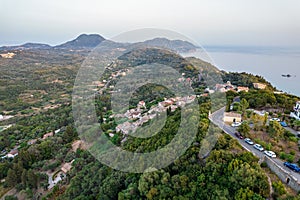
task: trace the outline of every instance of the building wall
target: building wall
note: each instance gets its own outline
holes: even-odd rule
[[[241,122],[241,118],[237,117],[232,117],[224,116],[224,120],[223,118],[224,122],[229,122],[230,123],[234,122],[234,118],[236,122]]]
[[[268,166],[281,180],[283,182],[290,186],[291,188],[297,191],[300,191],[300,183],[298,179],[293,176],[286,170],[282,168],[283,167],[277,165],[271,158],[265,156],[264,159]]]

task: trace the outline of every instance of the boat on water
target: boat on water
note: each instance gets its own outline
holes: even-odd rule
[[[289,78],[293,76],[289,74],[283,74],[280,76],[285,77]]]

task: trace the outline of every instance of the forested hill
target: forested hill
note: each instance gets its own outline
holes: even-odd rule
[[[229,81],[234,85],[239,85],[251,88],[253,88],[253,83],[261,83],[266,85],[267,86],[266,89],[272,90],[276,90],[275,89],[271,84],[271,83],[261,76],[257,75],[253,75],[248,73],[243,72],[241,73],[233,72],[229,73],[224,71],[222,71],[222,77],[224,81],[225,82]]]

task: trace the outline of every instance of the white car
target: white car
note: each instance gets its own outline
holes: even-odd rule
[[[254,144],[254,146],[253,147],[258,150],[261,151],[265,150],[264,149],[260,144]]]
[[[241,122],[235,122],[230,125],[233,127],[237,127],[241,125]]]
[[[272,158],[276,158],[276,154],[272,151],[269,151],[265,150],[264,153],[265,154],[270,157]]]
[[[271,121],[275,121],[280,122],[280,119],[278,118],[273,118],[269,120]]]
[[[252,140],[249,138],[245,138],[244,140],[247,144],[252,145],[254,144]]]

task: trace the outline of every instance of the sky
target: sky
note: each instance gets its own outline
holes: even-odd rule
[[[168,29],[182,34],[202,45],[228,45],[241,46],[245,45],[256,46],[300,46],[300,0],[183,0],[108,0],[0,0],[0,46],[5,45],[22,44],[28,42],[36,42],[56,45],[72,39],[83,33],[97,33],[108,39],[127,31],[144,28]]]

